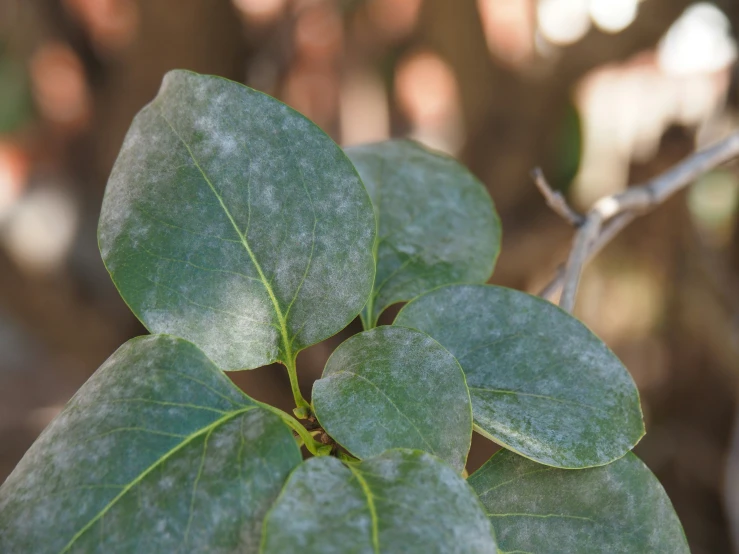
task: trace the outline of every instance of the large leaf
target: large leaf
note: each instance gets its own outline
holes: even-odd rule
[[[262,550],[266,554],[300,553],[305,554],[391,554],[396,553],[417,554],[495,554],[496,548],[493,533],[478,500],[465,481],[452,469],[426,453],[404,450],[391,450],[378,457],[346,465],[334,458],[312,458],[297,468],[290,477],[284,489],[265,521]]]
[[[495,529],[500,549],[506,552],[517,552],[557,554],[626,554],[639,553],[690,554],[681,525],[668,497],[657,479],[639,459],[631,453],[607,466],[574,471],[542,466],[502,449],[469,478],[469,482],[479,495]]]
[[[242,394],[193,344],[164,335],[131,340],[119,349],[90,379],[37,440],[0,489],[0,553],[120,552],[143,553],[198,552],[256,552],[264,515],[280,491],[290,471],[300,463],[301,456],[291,433],[279,417]]]
[[[103,203],[98,237],[103,259],[125,301],[150,331],[182,336],[200,346],[212,360],[225,369],[253,368],[278,360],[290,365],[298,351],[340,331],[360,312],[368,297],[373,283],[375,224],[370,200],[354,168],[340,149],[315,125],[285,105],[265,95],[228,80],[181,71],[169,72],[156,99],[135,117],[112,172]]]
[[[406,140],[394,140],[381,143],[348,148],[347,153],[357,168],[372,198],[378,220],[379,236],[377,244],[377,273],[372,295],[363,314],[365,327],[373,327],[382,310],[394,303],[407,300],[439,286],[454,283],[483,283],[490,277],[500,248],[500,223],[489,195],[482,184],[463,166],[448,156],[431,151],[416,143]]]
[[[328,360],[321,379],[315,382],[312,396],[315,414],[324,429],[338,442],[353,454],[361,458],[376,456],[391,448],[400,447],[422,450],[435,454],[461,472],[464,467],[472,436],[472,417],[469,393],[462,370],[452,355],[428,335],[409,329],[383,326],[354,336],[342,344]]]
[[[456,357],[465,372],[471,396],[476,427],[482,434],[506,447],[543,464],[568,468],[579,468],[603,465],[621,457],[632,448],[644,434],[644,429],[638,393],[632,378],[614,354],[580,322],[549,302],[515,290],[486,285],[443,287],[411,302],[401,310],[394,324],[418,329],[434,337]]]

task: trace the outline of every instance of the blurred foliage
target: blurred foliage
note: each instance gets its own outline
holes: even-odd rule
[[[12,133],[30,120],[33,115],[33,107],[26,70],[22,63],[6,54],[0,49],[0,135]]]

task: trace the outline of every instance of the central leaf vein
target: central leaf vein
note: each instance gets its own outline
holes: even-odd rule
[[[512,390],[488,388],[469,386],[469,391],[478,391],[496,394],[511,395],[536,398],[558,403],[573,405],[597,411],[603,412],[606,411],[601,408],[580,402],[552,397],[553,396],[518,391]]]
[[[75,534],[60,552],[60,554],[65,554],[70,551],[75,542],[105,516],[105,515],[119,500],[140,483],[151,473],[169,459],[204,434],[208,434],[215,429],[242,414],[257,408],[257,406],[249,406],[242,409],[229,413],[190,435],[187,435],[181,442],[157,459],[137,476],[131,482],[124,486],[120,493],[104,506],[90,521]]]
[[[182,144],[187,151],[194,164],[218,201],[224,213],[230,222],[233,228],[249,256],[269,297],[272,302],[280,327],[286,358],[285,362],[289,364],[293,362],[292,357],[291,346],[288,336],[286,321],[274,292],[246,238],[240,229],[218,191],[209,178],[197,160],[190,146],[183,138],[160,109],[159,114]]]
[[[363,491],[367,499],[367,503],[370,514],[372,529],[372,541],[375,554],[380,554],[379,533],[379,527],[378,518],[374,501],[374,496],[369,486],[361,473],[351,466],[351,464],[347,464],[346,466],[353,474]]]
[[[598,523],[597,521],[589,517],[569,515],[565,514],[545,514],[523,513],[487,513],[487,517],[494,517],[498,518],[509,517],[525,517],[546,519],[553,518],[570,519],[575,520],[586,521],[592,523]]]
[[[398,406],[393,400],[392,398],[373,382],[362,375],[345,370],[334,372],[331,376],[342,374],[346,374],[354,376],[361,380],[363,380],[379,392],[412,427],[427,447],[431,453],[435,453],[436,449],[431,446],[426,438],[420,430],[415,424]]]

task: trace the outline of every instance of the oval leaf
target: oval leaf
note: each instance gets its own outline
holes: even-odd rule
[[[479,502],[465,481],[452,469],[426,453],[404,450],[391,450],[378,457],[361,462],[344,465],[335,458],[312,458],[297,468],[290,477],[284,489],[265,521],[262,550],[266,554],[284,554],[290,552],[305,554],[389,554],[398,553],[411,554],[456,553],[495,554],[496,548],[492,530]]]
[[[353,454],[361,458],[376,456],[391,448],[400,447],[416,449],[433,453],[461,472],[464,468],[472,433],[472,417],[469,393],[462,370],[452,355],[428,335],[409,329],[383,326],[354,336],[339,346],[328,360],[321,379],[315,382],[312,396],[315,415],[328,434]]]
[[[290,471],[300,463],[301,456],[291,432],[279,418],[244,395],[194,345],[172,337],[156,336],[130,340],[105,362],[36,441],[0,489],[0,552],[56,553],[87,552],[171,553],[176,552],[257,552],[263,518],[280,491]]]
[[[486,285],[444,287],[414,300],[401,310],[394,324],[421,330],[435,338],[455,356],[465,372],[471,396],[476,430],[507,448],[543,464],[567,468],[579,468],[603,465],[621,457],[632,448],[645,433],[637,389],[629,373],[606,345],[576,319],[549,302],[515,290]]]
[[[385,142],[349,148],[347,153],[359,172],[372,199],[378,219],[377,272],[372,295],[363,314],[365,328],[374,326],[381,312],[391,304],[410,299],[439,286],[454,283],[483,283],[489,279],[499,252],[501,232],[499,219],[487,190],[466,168],[450,157],[427,149],[419,144],[408,140],[394,140]]]
[[[553,554],[629,554],[637,552],[656,554],[689,554],[689,549],[681,526],[668,497],[657,479],[639,459],[631,453],[607,466],[574,471],[545,467],[502,449],[469,478],[469,483],[479,495],[494,526],[500,549],[506,552],[545,552]]]
[[[340,331],[359,313],[366,301],[373,283],[375,223],[369,197],[353,167],[341,150],[315,125],[285,105],[265,95],[228,80],[176,70],[166,75],[158,97],[135,117],[112,172],[103,202],[99,230],[99,242],[104,262],[123,298],[150,331],[182,336],[200,346],[215,363],[225,369],[255,368],[278,360],[291,365],[297,352]]]

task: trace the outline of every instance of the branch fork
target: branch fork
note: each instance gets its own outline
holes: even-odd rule
[[[565,266],[539,295],[550,299],[561,287],[560,307],[569,312],[573,310],[584,265],[591,259],[623,229],[637,217],[660,205],[677,192],[683,189],[707,172],[739,156],[739,131],[711,147],[690,156],[663,174],[643,184],[630,187],[626,191],[599,199],[584,217],[571,208],[560,193],[551,190],[540,169],[531,173],[535,182],[551,208],[577,229],[570,254]]]

